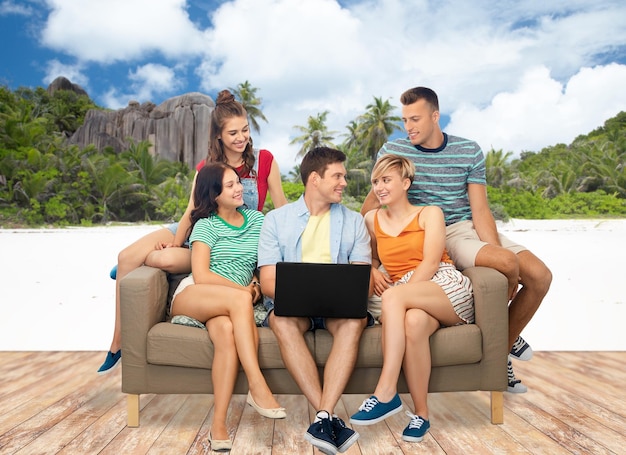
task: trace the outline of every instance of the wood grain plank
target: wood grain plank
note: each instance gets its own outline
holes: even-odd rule
[[[197,455],[209,453],[210,449],[208,439],[213,412],[214,400],[213,395],[207,395],[207,401],[205,402],[208,407],[207,415],[197,431],[194,439],[186,455]]]
[[[31,419],[38,426],[39,431],[50,428],[15,454],[23,455],[36,453],[41,454],[49,453],[55,454],[74,439],[100,417],[115,405],[115,399],[122,399],[118,384],[114,384],[113,380],[109,380],[99,390],[91,383],[78,390],[44,411],[36,418]]]
[[[614,453],[607,449],[599,443],[591,440],[579,431],[569,425],[558,417],[550,414],[524,396],[514,394],[504,403],[507,407],[512,403],[517,403],[516,414],[544,434],[548,436],[560,445],[571,452],[577,454],[610,454]]]
[[[481,405],[476,405],[475,401],[479,399],[478,392],[457,392],[449,393],[430,394],[437,396],[429,399],[431,431],[433,437],[446,453],[529,453],[524,447],[502,430],[502,425],[492,425],[489,417],[490,409],[489,402]],[[505,425],[507,421],[507,416],[505,412]]]
[[[579,371],[574,367],[570,367],[571,363],[562,360],[568,356],[561,358],[556,353],[548,352],[536,356],[529,362],[516,362],[514,366],[517,376],[522,375],[525,384],[532,384],[532,377],[538,377],[549,383],[554,382],[565,391],[595,403],[599,406],[608,409],[626,418],[626,402],[621,384],[614,384],[598,380],[594,377]],[[598,393],[599,389],[603,393]]]
[[[552,455],[571,454],[571,452],[567,450],[547,435],[542,432],[522,418],[516,412],[516,403],[511,403],[513,394],[504,393],[504,404],[509,404],[505,408],[505,419],[504,424],[497,426],[511,439],[516,441],[523,447],[523,451],[516,453],[548,454]],[[489,417],[489,412],[488,407],[490,399],[488,392],[474,392],[468,402],[487,418]]]
[[[489,392],[438,393],[429,395],[432,428],[421,443],[407,443],[401,440],[401,432],[409,421],[403,412],[375,425],[354,427],[361,435],[359,441],[347,451],[347,455],[444,453],[525,454],[545,453],[554,454],[623,454],[626,399],[622,385],[626,380],[626,353],[622,352],[537,352],[530,362],[514,362],[515,373],[530,388],[527,394],[504,394],[505,420],[504,425],[491,425],[489,418]],[[0,352],[0,374],[9,374],[0,378],[0,409],[0,453],[23,454],[137,454],[184,453],[198,455],[211,453],[207,439],[213,415],[213,395],[141,395],[142,420],[139,428],[126,428],[126,395],[120,391],[121,370],[103,377],[95,375],[102,353],[84,352]],[[287,408],[288,418],[275,421],[261,417],[245,403],[245,395],[235,395],[229,409],[228,424],[234,443],[233,454],[320,454],[302,437],[316,412],[302,395],[279,395],[279,401]],[[347,422],[367,395],[343,395],[334,412]],[[410,395],[402,394],[405,409],[412,410]]]
[[[0,415],[5,413],[7,410],[15,408],[16,402],[12,397],[19,395],[22,403],[25,399],[33,398],[37,396],[46,385],[62,382],[67,375],[72,373],[67,371],[68,365],[75,361],[81,361],[86,358],[85,354],[77,356],[75,353],[63,352],[53,353],[43,356],[39,355],[37,360],[31,360],[38,357],[30,357],[25,360],[28,366],[25,368],[16,368],[14,372],[7,373],[0,387]]]
[[[281,406],[285,407],[287,412],[287,418],[276,420],[274,424],[274,435],[272,443],[272,455],[284,455],[313,453],[312,446],[304,439],[304,435],[311,422],[309,419],[309,404],[306,398],[302,395],[278,395],[277,397]]]
[[[185,395],[181,401],[181,395],[156,395],[151,401],[143,410],[141,416],[141,427],[125,427],[100,453],[104,455],[135,454],[145,454],[152,446],[180,408],[186,399]]]
[[[187,395],[185,400],[178,411],[152,446],[147,453],[150,455],[169,455],[173,453],[186,453],[193,443],[198,432],[198,428],[205,420],[213,403],[213,399],[211,395]],[[182,399],[183,395],[178,397]]]
[[[119,392],[114,405],[61,450],[57,453],[59,455],[94,454],[99,453],[126,428],[126,395]],[[144,408],[157,396],[153,394],[141,395],[140,402],[140,408]]]
[[[83,403],[85,388],[85,377],[87,377],[87,367],[82,362],[56,375],[44,384],[32,385],[28,387],[27,401],[20,404],[20,394],[15,394],[6,399],[13,404],[14,408],[4,412],[0,421],[0,447],[7,446],[17,450],[45,432],[56,422],[75,411]]]
[[[626,416],[617,413],[612,409],[608,409],[582,396],[578,391],[574,393],[560,387],[559,383],[543,377],[539,375],[529,375],[527,382],[529,387],[528,398],[534,395],[535,391],[548,395],[557,402],[566,403],[578,412],[601,423],[601,424],[614,432],[623,434],[626,420]]]
[[[231,406],[238,406],[243,407],[241,417],[233,443],[232,453],[250,453],[271,455],[272,451],[272,443],[274,435],[274,420],[266,418],[257,413],[251,406],[247,405],[245,395],[235,395],[231,401]]]

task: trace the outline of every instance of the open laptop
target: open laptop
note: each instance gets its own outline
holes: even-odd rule
[[[302,317],[357,318],[363,318],[367,316],[367,307],[369,290],[370,270],[371,266],[367,264],[336,264],[292,262],[277,262],[276,267],[276,282],[275,286],[274,311],[277,316]]]

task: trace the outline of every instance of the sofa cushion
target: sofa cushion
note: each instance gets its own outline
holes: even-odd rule
[[[207,331],[197,328],[163,322],[155,325],[149,330],[147,340],[147,361],[151,364],[210,369],[213,361],[214,348],[208,337]],[[270,328],[259,327],[259,364],[262,369],[285,369],[275,336]],[[312,353],[314,346],[314,340],[313,333],[308,332],[306,336],[307,345]]]
[[[435,332],[430,339],[432,362],[433,367],[476,363],[482,359],[482,335],[479,327],[473,324],[467,324],[458,326],[442,328]],[[382,326],[376,325],[365,330],[360,341],[360,345],[355,368],[366,367],[381,367],[383,361],[381,344]],[[332,345],[333,337],[326,330],[317,330],[315,340],[317,365],[323,366],[327,361]]]
[[[206,331],[201,329],[168,323],[159,323],[149,330],[147,344],[147,361],[152,364],[211,369],[214,349]],[[439,329],[430,339],[433,367],[475,363],[480,361],[482,356],[482,338],[480,330],[476,325],[470,324]],[[377,325],[365,330],[361,338],[356,367],[381,367],[383,363],[381,345],[382,327]],[[259,328],[259,363],[262,369],[285,368],[283,363],[275,336],[269,328]],[[307,332],[306,339],[310,351],[315,353],[317,365],[322,366],[326,363],[332,344],[333,339],[328,331],[319,330],[314,333]]]

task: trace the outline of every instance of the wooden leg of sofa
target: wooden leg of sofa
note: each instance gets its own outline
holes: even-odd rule
[[[140,403],[138,394],[127,394],[127,426],[132,427],[139,427],[139,415]]]
[[[503,424],[503,392],[499,391],[491,391],[491,424]]]

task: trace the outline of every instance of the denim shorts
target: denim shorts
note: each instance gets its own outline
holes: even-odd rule
[[[326,324],[326,318],[322,317],[310,317],[310,326],[308,331],[314,331],[320,329],[327,329]],[[375,320],[372,314],[368,310],[367,315],[367,322],[366,329],[375,325]],[[262,324],[263,327],[269,327],[269,318],[271,313],[273,312],[273,308],[268,311],[268,312]]]
[[[179,223],[177,222],[176,222],[168,225],[167,228],[175,237],[178,227]],[[189,239],[187,238],[183,244],[182,246],[186,248],[189,248],[190,244],[189,243]]]

